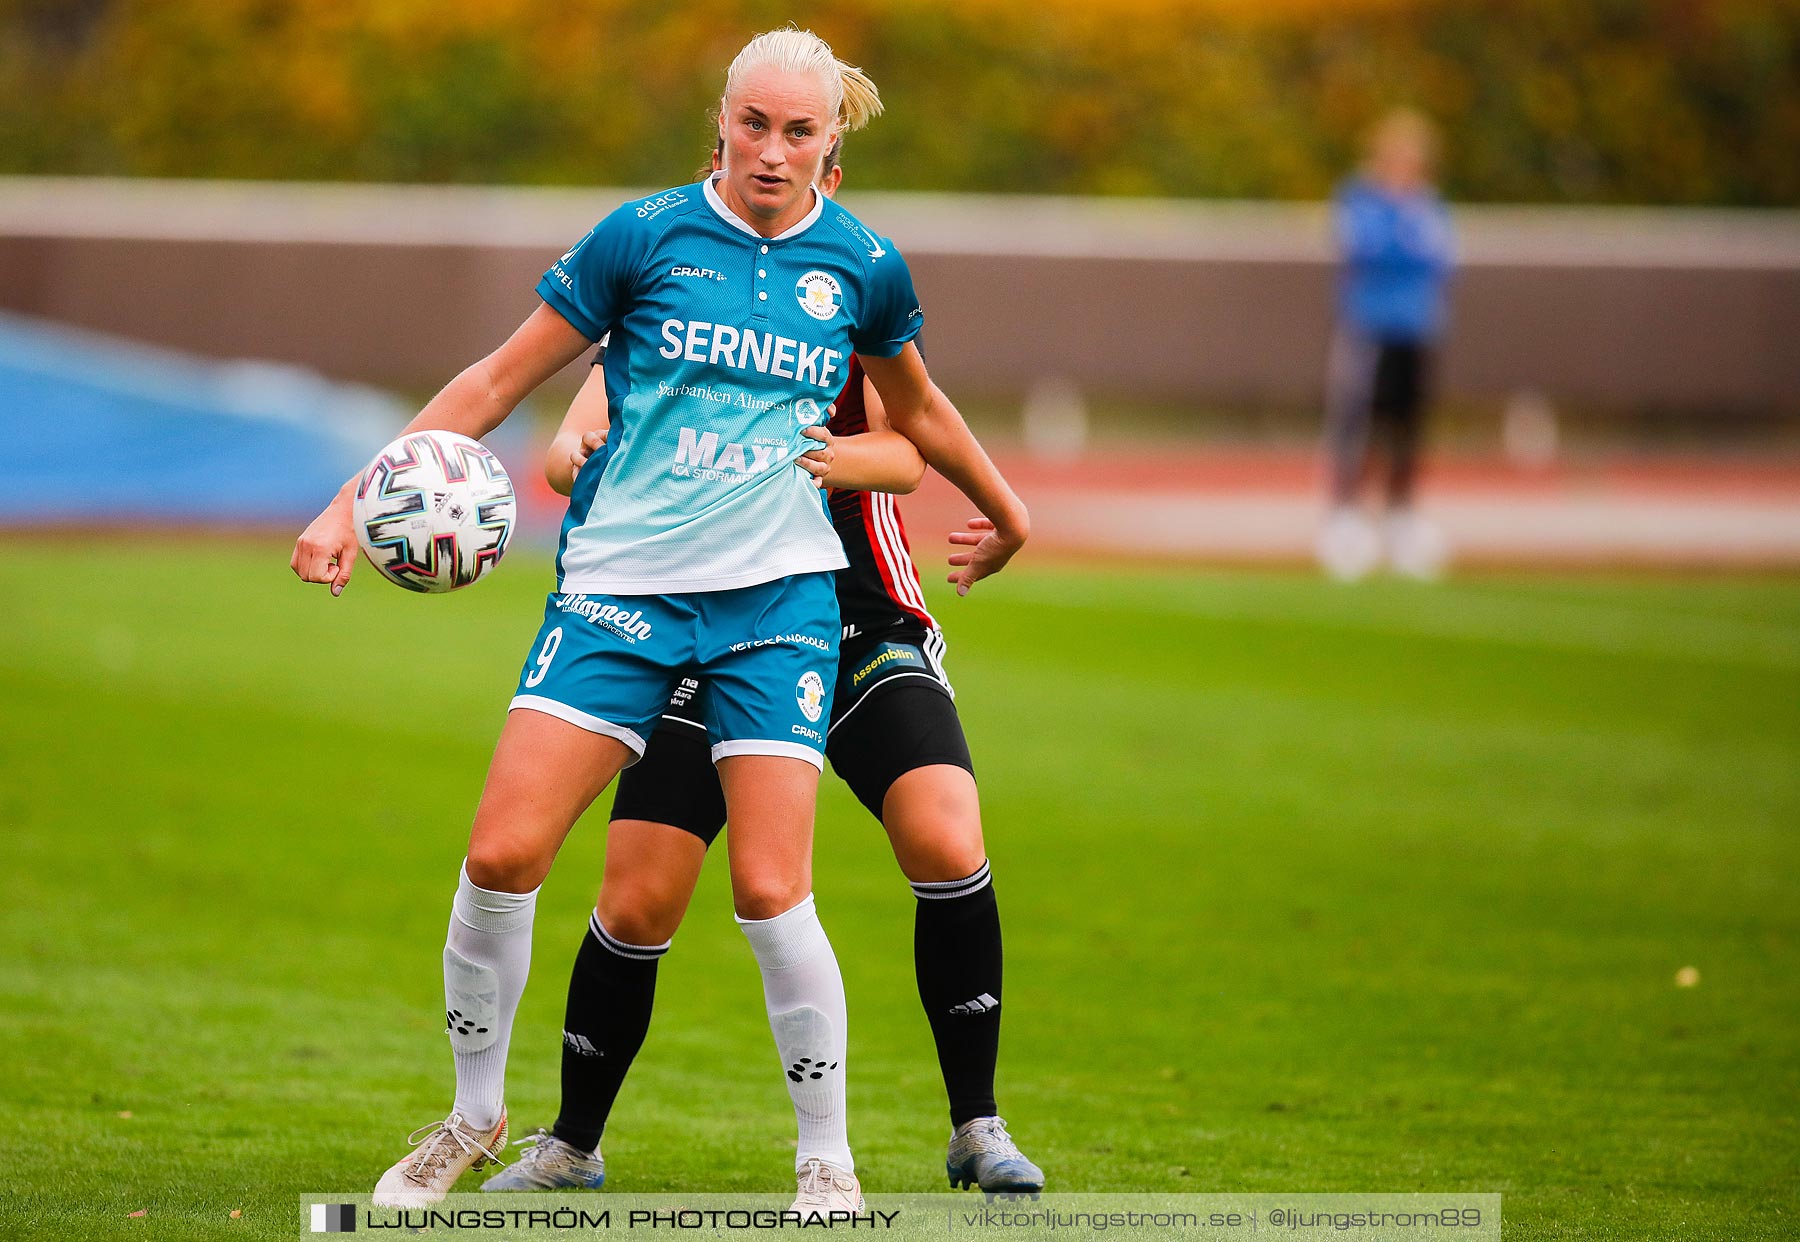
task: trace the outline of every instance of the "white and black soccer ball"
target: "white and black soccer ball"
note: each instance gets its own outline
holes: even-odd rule
[[[354,529],[362,551],[381,575],[406,590],[440,594],[472,584],[497,564],[506,551],[517,520],[514,486],[499,459],[478,441],[448,431],[428,430],[404,434],[383,448],[361,475],[354,499]]]

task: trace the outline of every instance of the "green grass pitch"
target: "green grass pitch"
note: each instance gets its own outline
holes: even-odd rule
[[[1026,561],[963,601],[935,594],[979,768],[1009,951],[1001,1110],[1061,1190],[1500,1191],[1509,1238],[1792,1237],[1800,1227],[1800,590],[1795,579],[1482,578],[1430,588],[1388,583],[1335,589],[1295,575],[1056,568]],[[546,586],[544,557],[524,553],[475,591],[429,600],[386,587],[365,567],[341,601],[293,582],[283,546],[14,539],[0,547],[0,842],[0,1236],[293,1237],[300,1192],[361,1192],[449,1102],[438,957],[468,817]],[[792,1125],[752,965],[717,857],[662,973],[656,1022],[605,1141],[614,1190],[787,1188]],[[852,1140],[871,1191],[940,1190],[947,1118],[909,963],[912,900],[876,827],[831,777],[822,786],[815,886],[851,995]],[[539,903],[535,976],[518,1018],[509,1094],[519,1134],[553,1116],[563,987],[603,856],[604,804],[577,829]]]

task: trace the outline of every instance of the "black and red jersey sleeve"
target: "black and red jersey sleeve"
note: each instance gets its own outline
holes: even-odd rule
[[[901,624],[912,623],[938,628],[927,610],[919,576],[895,498],[892,494],[834,488],[829,497],[832,520],[846,552],[848,567],[836,572],[837,592],[845,633],[872,633]],[[847,380],[828,426],[834,436],[857,435],[869,430],[861,362],[853,355]]]

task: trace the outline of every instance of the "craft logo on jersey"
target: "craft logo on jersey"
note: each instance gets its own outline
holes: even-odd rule
[[[817,320],[826,321],[836,316],[842,304],[842,290],[837,280],[828,273],[814,269],[802,276],[797,283],[796,294],[799,304],[804,311]]]
[[[823,713],[824,699],[824,688],[821,676],[815,671],[809,670],[800,677],[797,686],[797,703],[809,722],[817,722]]]

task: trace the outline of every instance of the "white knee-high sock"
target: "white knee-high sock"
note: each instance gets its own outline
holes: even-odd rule
[[[768,920],[738,920],[750,942],[762,973],[766,1006],[798,1124],[797,1171],[815,1158],[850,1173],[855,1169],[848,1142],[844,1061],[847,1043],[847,1012],[841,972],[829,941],[817,916],[813,896],[808,895],[800,904]]]
[[[514,1017],[529,972],[532,930],[537,890],[522,894],[489,891],[473,884],[464,868],[455,897],[444,955],[446,1015],[456,1074],[455,1109],[472,1128],[487,1129],[497,1123],[503,1108],[505,1067]]]

